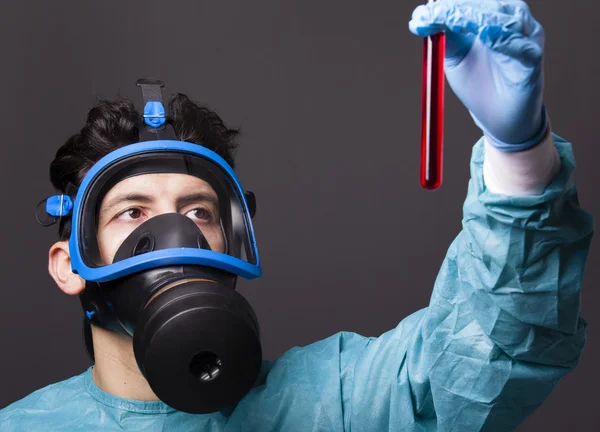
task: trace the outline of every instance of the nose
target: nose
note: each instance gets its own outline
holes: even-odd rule
[[[136,228],[123,242],[117,251],[112,262],[117,262],[128,258],[134,256],[150,252],[156,250],[186,248],[197,248],[211,250],[210,246],[207,241],[202,232],[194,222],[186,216],[175,213],[158,215],[147,220]]]
[[[172,213],[177,213],[179,212],[177,207],[173,201],[165,199],[161,199],[156,203],[155,212],[154,216],[163,215],[163,214]]]

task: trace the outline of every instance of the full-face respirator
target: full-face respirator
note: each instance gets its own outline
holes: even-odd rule
[[[223,158],[203,146],[178,140],[169,121],[162,98],[163,82],[143,78],[136,83],[142,90],[144,107],[139,126],[140,142],[126,145],[108,154],[93,165],[78,187],[71,186],[64,194],[52,196],[38,206],[38,221],[46,227],[67,216],[72,217],[69,244],[73,272],[79,274],[87,283],[80,297],[85,317],[86,345],[92,358],[90,323],[132,337],[135,357],[141,372],[158,398],[175,409],[191,413],[209,413],[233,406],[247,394],[256,382],[261,368],[262,353],[258,320],[250,304],[235,288],[239,276],[249,279],[260,278],[261,271],[252,222],[256,207],[254,195],[243,190],[232,168]],[[204,185],[201,193],[190,193],[200,209],[210,208],[211,220],[207,217],[200,222],[178,212],[157,214],[140,223],[122,242],[109,263],[103,255],[98,232],[101,204],[113,188],[125,179],[149,174],[178,174],[195,177]],[[219,237],[218,249],[212,239]]]

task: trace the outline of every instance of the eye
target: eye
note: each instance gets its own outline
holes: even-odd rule
[[[126,210],[121,213],[117,216],[117,219],[137,219],[141,217],[142,213],[140,209],[138,208],[133,208]]]
[[[186,213],[186,216],[192,219],[198,219],[198,220],[207,222],[211,220],[212,216],[211,212],[205,208],[196,208]]]

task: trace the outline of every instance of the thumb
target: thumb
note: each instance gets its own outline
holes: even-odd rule
[[[493,50],[512,57],[517,56],[526,62],[534,62],[539,60],[543,46],[543,29],[533,18],[526,4],[522,1],[502,2],[495,0],[439,0],[439,1],[418,6],[414,11],[408,29],[415,34],[422,37],[444,31],[447,36],[446,58],[459,62],[468,52],[474,41],[478,36],[484,44]]]
[[[423,38],[432,35],[443,32],[446,34],[445,46],[445,57],[449,64],[454,64],[458,63],[466,56],[474,42],[476,35],[472,33],[464,32],[449,32],[447,26],[432,19],[430,12],[426,5],[421,5],[414,10],[412,18],[409,22],[409,30],[414,34]]]

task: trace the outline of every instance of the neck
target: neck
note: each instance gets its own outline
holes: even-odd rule
[[[159,400],[138,368],[133,351],[133,342],[130,337],[92,325],[92,329],[95,363],[91,373],[95,385],[105,392],[122,398],[146,401],[155,401]]]

